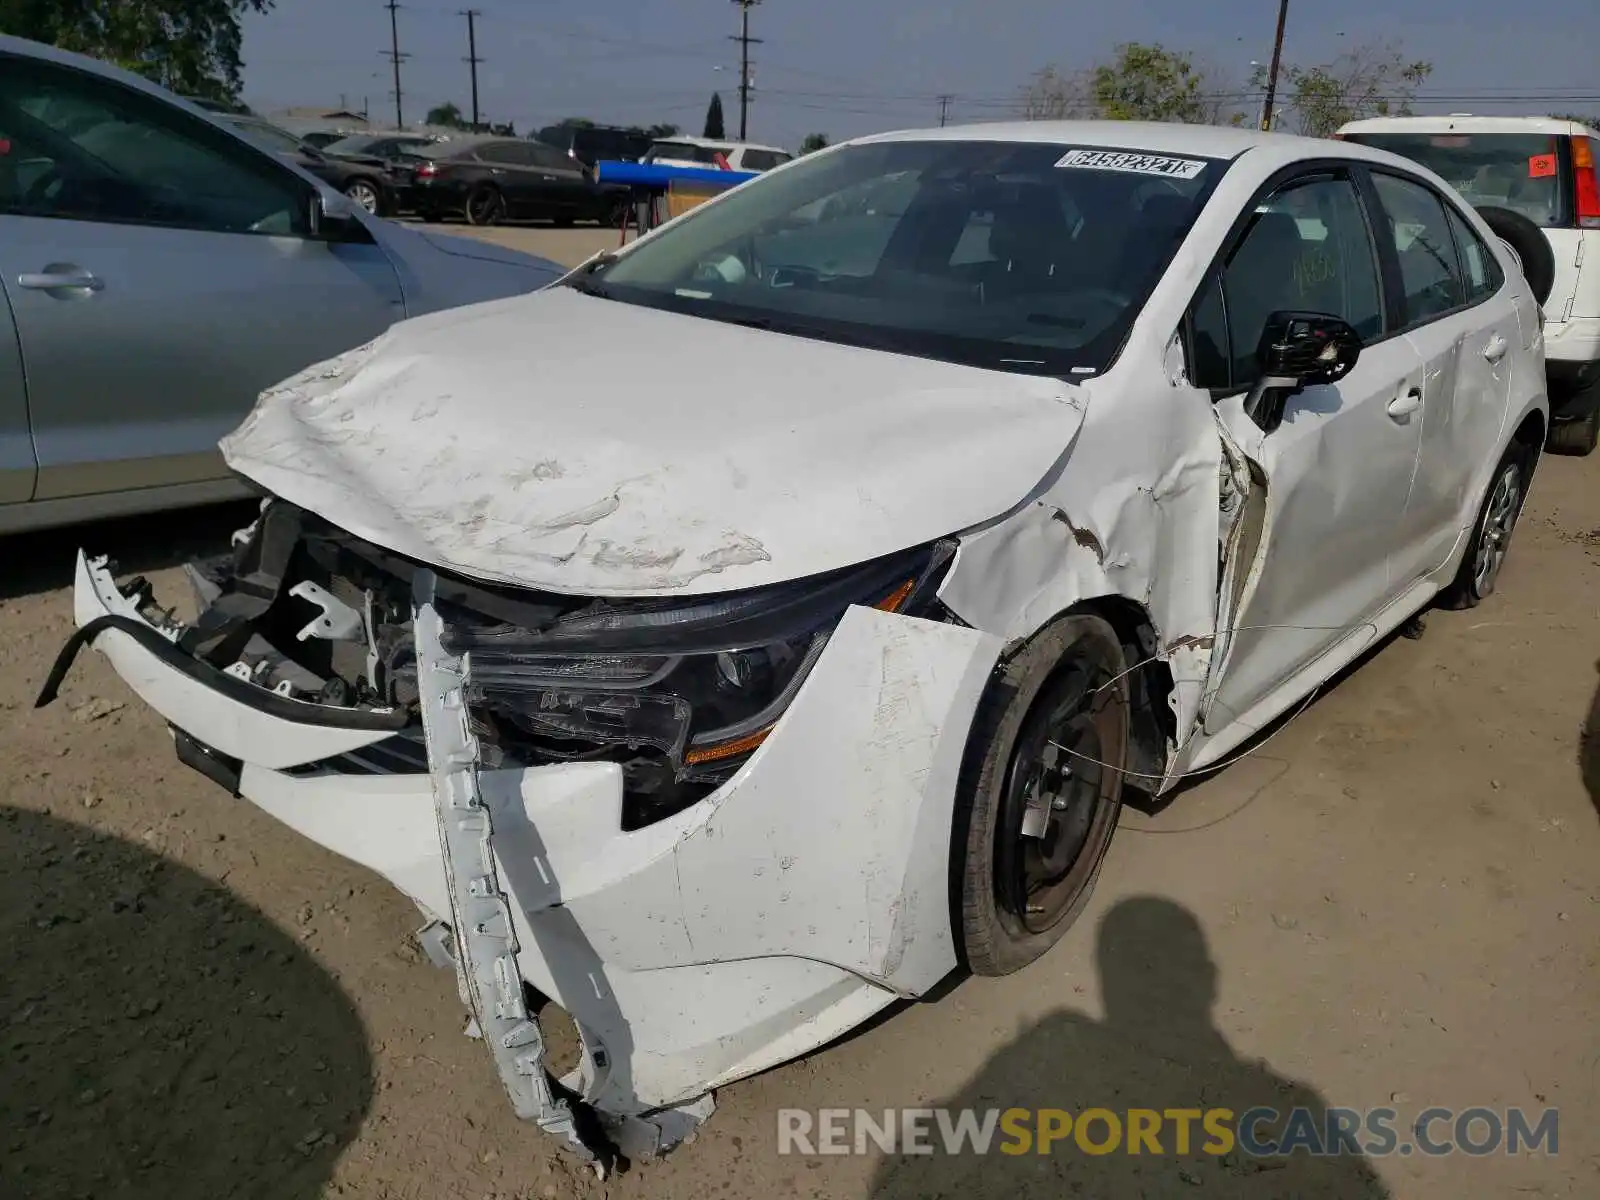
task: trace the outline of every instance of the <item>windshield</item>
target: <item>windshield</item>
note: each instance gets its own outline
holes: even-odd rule
[[[1560,136],[1541,134],[1376,133],[1347,135],[1350,141],[1398,154],[1426,167],[1449,183],[1469,204],[1507,207],[1547,229],[1571,223],[1565,210],[1568,164]]]
[[[726,153],[731,147],[706,146],[683,142],[657,142],[651,146],[645,158],[646,162],[670,160],[714,164],[717,153]]]
[[[252,121],[227,121],[229,125],[246,138],[261,148],[277,153],[303,153],[306,149],[298,138],[288,132],[271,125]]]
[[[1216,160],[1027,143],[930,140],[860,144],[813,156],[746,183],[713,204],[696,210],[615,260],[573,278],[569,285],[621,302],[660,307],[706,318],[1005,370],[1046,374],[1091,373],[1105,369],[1226,165]]]

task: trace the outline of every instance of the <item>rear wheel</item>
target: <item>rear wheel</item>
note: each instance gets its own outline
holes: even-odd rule
[[[1586,456],[1594,451],[1600,440],[1600,380],[1587,385],[1572,401],[1573,405],[1582,415],[1574,419],[1552,422],[1547,439],[1547,447],[1554,453],[1575,456]]]
[[[1455,578],[1441,596],[1442,607],[1462,609],[1475,607],[1493,593],[1508,553],[1513,532],[1521,511],[1538,452],[1537,448],[1514,443],[1506,452],[1495,469],[1468,547]]]
[[[1096,880],[1118,820],[1129,744],[1129,694],[1123,647],[1113,627],[1099,616],[1079,614],[1057,620],[1012,657],[992,685],[974,729],[958,813],[955,869],[961,934],[967,966],[980,975],[1008,975],[1038,958],[1059,940],[1082,910]]]
[[[505,211],[505,201],[500,192],[490,185],[479,185],[468,195],[465,206],[465,212],[468,222],[475,226],[493,226],[503,219]]]
[[[381,207],[381,193],[375,184],[365,179],[355,179],[344,188],[345,195],[370,214],[378,215]]]

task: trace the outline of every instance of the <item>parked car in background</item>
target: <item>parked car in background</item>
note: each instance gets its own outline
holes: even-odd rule
[[[1460,115],[1371,118],[1345,125],[1337,136],[1344,140],[1388,150],[1422,164],[1443,177],[1473,204],[1512,210],[1541,227],[1549,248],[1521,254],[1530,279],[1549,280],[1547,298],[1543,298],[1545,349],[1552,413],[1548,447],[1558,452],[1586,456],[1600,443],[1600,132],[1570,120],[1542,117],[1482,117]]]
[[[302,141],[316,149],[322,149],[350,135],[344,131],[336,130],[315,130],[300,135]]]
[[[1436,599],[1470,608],[1496,589],[1548,420],[1535,295],[1493,230],[1437,174],[1364,146],[1177,123],[1023,122],[878,135],[837,147],[750,182],[532,296],[416,322],[274,386],[224,445],[229,463],[271,496],[238,550],[191,565],[201,622],[180,623],[144,581],[120,585],[102,558],[79,555],[73,635],[39,699],[45,704],[87,640],[171,726],[180,759],[309,837],[387,877],[421,907],[430,959],[456,972],[482,1048],[521,1115],[606,1163],[618,1147],[671,1145],[711,1112],[713,1089],[807,1053],[956,973],[1011,974],[1046,954],[1085,909],[1128,798],[1173,796],[1190,775],[1218,766]],[[558,1086],[538,1028],[544,998],[570,1014],[582,1045]]]
[[[323,147],[323,153],[330,157],[382,166],[386,180],[386,199],[382,215],[394,215],[414,209],[413,183],[415,169],[435,154],[442,143],[438,137],[409,134],[382,133],[362,133],[345,136]]]
[[[404,317],[532,291],[562,273],[554,263],[464,238],[442,236],[374,219],[299,169],[294,157],[264,150],[237,130],[130,73],[31,42],[0,37],[0,532],[179,506],[245,494],[217,452],[217,439],[244,418],[261,389],[306,366],[371,340]]]
[[[553,125],[539,130],[533,140],[561,151],[593,172],[599,161],[638,161],[650,147],[650,139],[637,131],[615,126]]]
[[[481,138],[443,144],[430,159],[414,168],[405,186],[409,202],[423,219],[432,222],[459,215],[473,225],[492,225],[504,220],[547,220],[565,226],[581,220],[620,225],[630,197],[626,187],[598,183],[585,166],[556,148],[525,139]]]
[[[789,161],[795,156],[780,148],[756,144],[697,137],[681,136],[668,139],[660,139],[652,144],[642,162],[691,167],[719,167],[724,161],[728,169],[751,172],[764,172]]]
[[[394,164],[382,158],[364,155],[339,155],[313,147],[296,135],[260,118],[219,114],[218,119],[261,147],[290,161],[349,197],[369,213],[382,216],[394,212],[397,187],[409,180],[409,168],[397,172]]]

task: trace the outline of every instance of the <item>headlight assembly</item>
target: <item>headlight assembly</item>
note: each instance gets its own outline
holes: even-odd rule
[[[820,657],[845,609],[857,603],[918,616],[926,612],[954,552],[954,543],[942,542],[826,575],[746,592],[673,601],[596,602],[568,612],[539,630],[495,622],[454,606],[447,615],[446,647],[468,657],[468,700],[486,741],[506,758],[529,763],[601,759],[623,762],[630,792],[654,796],[671,811],[705,794],[706,788],[726,779],[771,732]]]

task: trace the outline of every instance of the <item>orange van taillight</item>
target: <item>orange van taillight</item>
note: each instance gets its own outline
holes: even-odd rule
[[[1596,139],[1585,136],[1575,136],[1570,139],[1575,181],[1575,205],[1577,224],[1580,228],[1600,229],[1600,174],[1597,170]]]

